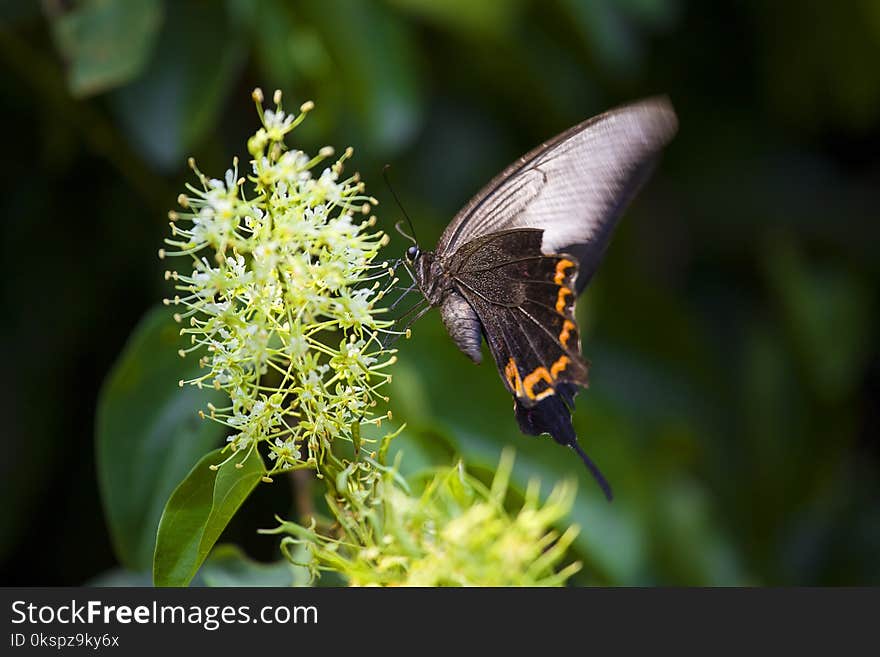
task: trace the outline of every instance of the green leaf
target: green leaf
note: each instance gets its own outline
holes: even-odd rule
[[[740,562],[740,558],[719,523],[719,515],[713,507],[707,491],[695,482],[682,478],[674,478],[657,488],[653,518],[643,521],[656,523],[655,540],[653,560],[664,572],[660,584],[674,582],[678,585],[743,586],[753,583]]]
[[[310,580],[310,575],[307,568],[295,565],[285,559],[272,563],[261,563],[249,558],[237,545],[222,544],[215,547],[199,572],[200,579],[205,585],[214,587],[227,586],[287,587],[292,586],[307,586]],[[304,554],[303,561],[307,558]]]
[[[859,384],[871,355],[871,338],[874,334],[872,292],[864,282],[846,269],[822,263],[807,263],[792,241],[776,240],[766,252],[765,265],[769,282],[778,298],[790,336],[790,342],[795,348],[814,391],[823,400],[837,402],[851,396]]]
[[[515,27],[522,13],[524,3],[520,0],[483,0],[476,2],[469,0],[390,0],[392,4],[404,11],[452,30],[479,37],[487,36],[496,37],[508,35]]]
[[[256,5],[248,3],[237,12],[243,14],[247,12],[255,63],[259,66],[260,77],[266,88],[280,88],[287,92],[292,92],[302,85],[304,78],[309,77],[296,56],[302,46],[314,41],[314,37],[309,35],[302,25],[293,20],[292,8],[282,0],[264,0]]]
[[[74,9],[61,9],[61,3],[46,3],[53,34],[58,50],[67,63],[68,87],[74,95],[85,96],[96,94],[121,85],[136,77],[144,68],[153,49],[162,20],[162,3],[158,0],[83,0],[74,4]]]
[[[226,98],[246,59],[245,43],[236,27],[229,24],[223,12],[207,3],[175,2],[174,20],[169,22],[161,33],[155,56],[142,76],[131,84],[115,91],[110,98],[112,108],[133,146],[156,167],[168,171],[181,167],[185,156],[204,138],[214,130]]]
[[[186,586],[192,579],[234,514],[260,481],[266,470],[258,451],[254,449],[244,461],[234,458],[215,471],[209,468],[223,459],[222,449],[217,449],[200,460],[171,495],[160,521],[153,563],[153,577],[155,586]]]
[[[131,571],[146,571],[151,566],[157,528],[164,503],[197,458],[218,444],[223,434],[223,425],[198,419],[197,411],[209,402],[220,403],[223,393],[190,387],[180,388],[177,381],[194,376],[198,370],[194,359],[181,359],[177,353],[180,344],[179,327],[172,319],[167,308],[159,307],[148,313],[137,327],[105,382],[99,396],[96,423],[96,454],[99,483],[111,536],[117,557]]]
[[[415,41],[408,25],[379,3],[367,3],[354,0],[311,0],[300,5],[302,14],[313,25],[332,60],[332,68],[321,82],[324,86],[318,90],[319,99],[333,97],[344,100],[341,105],[355,109],[354,119],[367,142],[364,147],[369,152],[390,152],[401,148],[413,137],[422,120],[423,102],[417,66],[418,59]]]
[[[150,573],[146,571],[142,572],[132,572],[124,568],[112,568],[99,574],[85,582],[84,586],[91,587],[109,588],[120,587],[150,587],[152,583]]]
[[[41,4],[37,3],[32,0],[5,0],[0,6],[0,24],[3,24],[6,29],[17,28],[23,24],[36,21],[41,18]]]

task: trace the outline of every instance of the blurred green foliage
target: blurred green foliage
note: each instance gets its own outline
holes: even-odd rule
[[[0,539],[4,584],[78,584],[120,565],[132,571],[148,568],[158,509],[198,456],[183,436],[160,436],[134,403],[129,413],[96,415],[99,390],[141,317],[167,290],[156,255],[191,153],[210,171],[223,171],[255,127],[249,89],[281,87],[292,103],[313,98],[318,107],[298,135],[305,150],[350,144],[387,229],[399,216],[380,180],[386,162],[425,247],[431,247],[454,212],[492,175],[541,140],[619,102],[665,91],[679,111],[681,130],[653,178],[627,214],[598,274],[579,304],[585,354],[593,363],[591,388],[579,395],[575,424],[582,442],[616,487],[617,499],[608,506],[572,454],[546,439],[521,436],[494,367],[475,367],[456,351],[434,313],[421,320],[401,351],[392,397],[394,416],[410,423],[399,444],[412,471],[462,455],[487,482],[505,444],[517,447],[516,484],[538,474],[546,486],[570,474],[582,481],[571,519],[582,527],[572,555],[585,563],[576,583],[631,584],[880,584],[880,353],[878,345],[880,130],[880,4],[873,2],[686,2],[682,0],[585,0],[453,2],[438,0],[304,1],[10,0],[0,8],[0,82],[4,91],[2,181],[5,364],[3,492]],[[201,582],[302,582],[294,568],[255,564],[279,559],[277,538],[255,534],[303,496],[277,485],[259,486],[220,540],[244,545],[250,557],[227,545],[214,552],[200,574]],[[156,349],[155,360],[120,360],[103,396],[125,395],[125,373],[144,377],[151,402],[171,413],[184,402],[166,353]],[[108,422],[175,445],[151,486],[134,453],[100,439]],[[101,485],[112,494],[101,509],[93,443],[97,431],[99,464],[117,458],[131,474]],[[136,581],[111,570],[97,582]]]
[[[188,472],[192,464],[224,439],[223,426],[201,421],[194,412],[212,402],[219,405],[224,397],[213,389],[177,388],[175,382],[198,374],[197,363],[185,361],[178,356],[179,328],[170,319],[166,308],[152,311],[134,331],[124,353],[108,377],[100,395],[96,420],[96,455],[99,481],[104,499],[108,525],[114,540],[115,552],[122,564],[134,571],[148,570],[152,563],[157,530],[166,501]]]

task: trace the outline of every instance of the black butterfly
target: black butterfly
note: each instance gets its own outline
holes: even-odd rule
[[[588,363],[582,356],[574,309],[576,300],[596,270],[620,213],[649,173],[662,147],[670,141],[677,129],[677,118],[668,100],[657,97],[615,109],[576,125],[520,158],[484,187],[450,222],[433,253],[411,246],[405,255],[409,270],[430,306],[439,306],[444,324],[458,347],[477,364],[481,361],[481,335],[485,337],[504,384],[514,397],[515,415],[524,434],[549,434],[559,443],[575,449],[610,500],[612,490],[603,476],[579,445],[570,419],[577,391],[588,384]]]

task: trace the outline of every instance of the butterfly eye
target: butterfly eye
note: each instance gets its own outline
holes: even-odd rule
[[[412,245],[407,249],[406,253],[406,257],[409,262],[414,262],[418,257],[420,253],[419,249],[416,245]]]

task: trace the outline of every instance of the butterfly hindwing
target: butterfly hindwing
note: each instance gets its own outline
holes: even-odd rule
[[[462,295],[475,311],[483,326],[483,331],[503,382],[514,397],[514,413],[521,430],[528,435],[549,434],[557,442],[573,449],[591,472],[609,501],[613,496],[609,483],[579,444],[571,420],[575,396],[580,388],[588,385],[588,364],[581,356],[573,316],[573,305],[562,314],[542,303],[537,305],[538,312],[532,315],[525,310],[533,301],[528,299],[520,306],[490,302],[470,280],[472,285],[463,284],[459,289]],[[567,331],[572,331],[572,339],[556,340],[552,330],[544,330],[561,320]],[[558,263],[560,258],[545,258]]]
[[[521,229],[493,234],[476,240],[450,263],[450,271],[458,289],[479,316],[486,338],[502,379],[510,392],[526,407],[532,407],[556,393],[556,387],[563,383],[586,387],[588,368],[581,355],[576,322],[574,318],[574,284],[577,274],[577,262],[563,255],[545,256],[540,252],[541,230]]]
[[[514,397],[514,413],[521,430],[530,435],[550,434],[555,441],[576,451],[601,487],[607,499],[612,499],[612,491],[606,479],[579,444],[571,420],[575,394],[588,383],[588,365],[582,357],[574,314],[576,295],[577,263],[570,255],[541,255],[541,230],[519,229],[496,233],[476,239],[448,263],[457,292],[476,313],[503,382]]]
[[[556,394],[558,386],[564,383],[586,387],[588,380],[588,367],[578,353],[561,347],[550,332],[537,325],[517,308],[494,305],[477,296],[465,291],[465,296],[475,309],[484,326],[485,335],[500,375],[506,386],[522,406],[533,407],[545,399]]]

